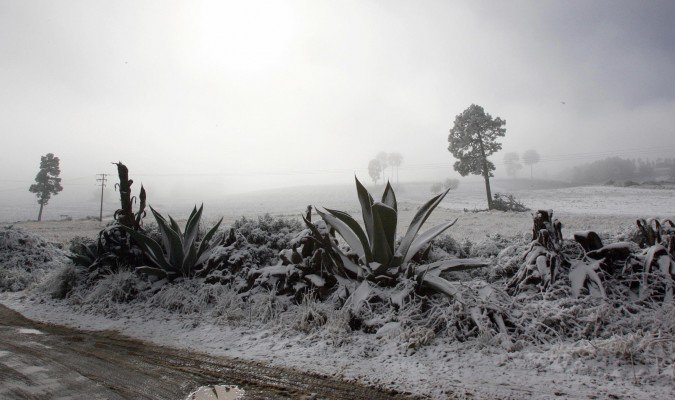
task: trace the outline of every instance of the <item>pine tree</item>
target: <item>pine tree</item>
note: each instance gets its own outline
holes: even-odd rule
[[[482,175],[484,179],[488,204],[488,208],[492,210],[492,198],[489,179],[495,169],[494,164],[486,158],[502,148],[501,144],[497,142],[497,138],[505,136],[506,130],[503,126],[507,123],[499,117],[495,118],[485,112],[481,106],[473,104],[456,117],[448,138],[449,145],[448,149],[457,160],[454,164],[454,169],[463,176],[470,174]]]
[[[64,189],[61,185],[60,170],[59,165],[60,161],[58,157],[55,157],[53,153],[49,153],[41,157],[40,169],[35,179],[36,183],[30,186],[29,191],[36,194],[40,207],[38,217],[38,221],[41,221],[44,206],[46,206],[52,195],[56,195]]]

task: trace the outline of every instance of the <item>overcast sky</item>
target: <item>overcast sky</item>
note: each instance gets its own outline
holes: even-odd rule
[[[114,171],[111,161],[123,160],[143,182],[169,180],[180,187],[191,178],[219,193],[319,182],[349,182],[354,171],[365,177],[367,162],[380,150],[404,154],[403,180],[455,175],[447,147],[447,133],[455,117],[473,102],[507,121],[504,151],[538,150],[544,159],[542,169],[553,171],[566,161],[588,160],[579,154],[615,154],[646,157],[675,155],[675,1],[497,1],[493,2],[415,1],[79,1],[0,1],[0,126],[3,154],[0,158],[0,189],[11,190],[31,184],[42,155],[51,151],[61,158],[64,187],[78,179],[93,180],[96,173]],[[492,157],[499,164],[503,153]]]

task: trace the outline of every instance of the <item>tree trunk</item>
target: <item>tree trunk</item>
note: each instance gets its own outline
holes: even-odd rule
[[[491,210],[492,208],[492,198],[489,180],[489,173],[486,155],[485,153],[484,146],[482,140],[482,138],[479,134],[479,140],[483,166],[483,175],[485,183],[488,206],[488,209]]]
[[[490,185],[489,180],[489,175],[485,172],[487,172],[484,166],[484,178],[488,203],[488,209],[492,210],[492,198]]]
[[[40,203],[40,206],[38,218],[38,222],[40,222],[42,217],[43,209],[44,204],[42,203]]]

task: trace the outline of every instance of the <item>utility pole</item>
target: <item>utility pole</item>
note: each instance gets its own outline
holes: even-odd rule
[[[104,188],[106,184],[107,178],[105,177],[109,174],[101,173],[103,174],[98,174],[96,175],[101,177],[100,178],[96,178],[97,182],[100,182],[101,189],[100,208],[99,221],[102,222],[102,218],[103,200]]]

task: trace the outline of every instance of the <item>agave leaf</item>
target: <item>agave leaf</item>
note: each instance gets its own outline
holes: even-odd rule
[[[169,234],[165,232],[170,229],[169,225],[165,218],[160,214],[151,206],[149,206],[150,209],[157,222],[160,233],[162,240],[162,244],[167,251],[170,247],[171,244],[169,238]]]
[[[424,273],[420,273],[422,274],[418,274],[418,281],[424,286],[430,287],[430,288],[451,298],[455,299],[461,303],[462,302],[462,298],[458,283],[450,282],[438,276]]]
[[[477,258],[466,258],[464,259],[457,259],[443,260],[432,263],[421,265],[416,268],[416,273],[426,273],[437,276],[446,271],[458,271],[475,269],[489,266],[484,260]]]
[[[599,265],[602,260],[597,260],[589,263],[579,260],[573,260],[569,273],[572,293],[574,298],[579,297],[582,288],[586,282],[593,283],[600,296],[604,298],[606,296],[603,284],[599,276],[596,271],[599,269]],[[593,287],[589,286],[589,292]]]
[[[213,249],[218,246],[218,240],[211,243],[211,239],[213,238],[219,227],[222,222],[223,218],[221,218],[206,234],[202,240],[197,251],[197,260],[194,265],[200,265],[207,260],[210,256]]]
[[[375,203],[372,208],[374,223],[374,228],[372,246],[373,260],[383,265],[389,266],[392,256],[396,230],[396,220],[397,214],[394,209],[382,203]]]
[[[355,263],[344,254],[337,246],[333,245],[333,250],[338,256],[340,260],[342,267],[347,271],[358,277],[365,275],[365,273],[368,271],[361,266]]]
[[[397,202],[394,191],[389,181],[388,181],[382,196],[382,202],[397,211]]]
[[[345,306],[350,308],[352,312],[357,312],[361,307],[368,299],[373,291],[373,287],[364,279],[358,287],[346,302]]]
[[[366,229],[366,233],[368,237],[369,243],[373,242],[374,227],[374,223],[372,211],[372,207],[374,202],[373,198],[367,190],[355,176],[357,192],[362,211],[362,215],[364,223]]]
[[[403,259],[403,265],[409,262],[411,258],[432,240],[437,236],[452,226],[456,223],[457,219],[453,221],[449,221],[438,225],[426,231],[421,234],[416,236],[409,248]]]
[[[348,214],[344,212],[338,210],[334,210],[326,208],[326,210],[336,218],[343,222],[351,231],[355,233],[358,239],[363,250],[364,257],[364,261],[367,263],[372,260],[372,256],[369,242],[367,237],[363,230],[356,220]],[[360,252],[348,242],[351,248],[355,251],[360,254]]]
[[[184,276],[191,276],[194,268],[196,264],[198,257],[197,250],[195,246],[191,246],[188,251],[185,255],[185,257],[182,262],[181,269]]]
[[[365,262],[368,262],[368,256],[366,252],[366,248],[357,233],[352,229],[348,223],[330,213],[331,210],[327,210],[329,213],[325,213],[317,209],[316,208],[317,213],[323,218],[325,222],[335,229],[344,239],[353,251],[357,253]],[[361,234],[363,233],[361,229]]]
[[[177,267],[181,266],[184,256],[182,240],[182,236],[179,229],[176,231],[177,223],[170,216],[171,226],[166,225],[166,220],[162,218],[162,224],[157,218],[158,225],[164,225],[160,230],[164,244],[168,243],[166,250],[170,263]]]
[[[143,234],[125,226],[120,227],[125,230],[140,247],[153,264],[167,271],[174,271],[177,269],[168,262],[159,244],[151,238]]]
[[[415,215],[411,223],[396,252],[397,258],[401,259],[405,259],[410,247],[421,227],[433,211],[448,193],[450,189],[432,198],[419,209]]]
[[[203,209],[203,203],[198,210],[194,208],[186,224],[184,236],[183,241],[183,251],[185,252],[189,251],[189,248],[192,247],[196,239],[198,233],[199,223],[202,215]]]
[[[169,217],[170,225],[173,230],[177,233],[179,238],[181,238],[181,243],[183,234],[182,230],[181,230],[179,225],[170,215]]]

